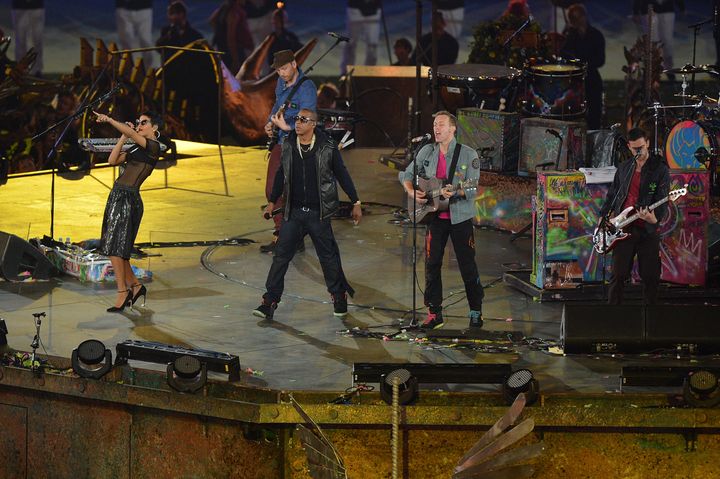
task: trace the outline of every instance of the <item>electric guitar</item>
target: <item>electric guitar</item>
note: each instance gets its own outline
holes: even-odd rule
[[[613,248],[616,242],[627,238],[630,234],[623,231],[623,228],[639,218],[639,213],[629,214],[636,208],[629,206],[617,216],[611,220],[606,221],[595,229],[592,239],[595,251],[600,254],[605,254]],[[687,194],[687,183],[684,187],[670,191],[668,196],[654,203],[648,207],[649,212],[654,210],[654,209],[668,201],[676,201],[678,198]]]
[[[415,219],[417,224],[423,224],[428,223],[435,213],[448,210],[449,206],[449,199],[444,197],[441,192],[442,189],[445,185],[445,180],[433,177],[428,179],[418,178],[418,189],[424,192],[427,202],[422,204],[416,202],[413,216],[413,199],[408,196],[407,210],[411,220]],[[467,189],[471,190],[477,188],[477,179],[468,179],[461,182],[457,185],[448,185],[449,191],[455,191],[458,189]]]
[[[272,133],[267,142],[267,147],[268,151],[272,151],[275,145],[277,145],[279,141],[279,132],[280,130],[278,126],[273,123],[272,128]],[[274,116],[282,116],[287,106],[287,103],[283,103],[278,110]]]

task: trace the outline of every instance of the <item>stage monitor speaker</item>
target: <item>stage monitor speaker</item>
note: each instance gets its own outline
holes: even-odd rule
[[[355,138],[357,147],[406,147],[408,132],[408,100],[416,95],[416,68],[412,66],[374,66],[356,65],[348,67],[352,92],[351,97],[355,111],[359,116],[355,125]],[[428,94],[428,67],[422,67],[421,72],[420,124],[419,133],[431,132],[433,121],[432,101]],[[410,132],[413,137],[416,132]]]
[[[710,223],[708,226],[708,267],[707,274],[708,282],[713,283],[717,282],[720,277],[720,224],[714,223]]]
[[[646,334],[647,350],[666,349],[675,349],[679,348],[689,350],[694,354],[715,354],[720,353],[720,306],[696,304],[690,305],[677,305],[662,305],[648,306],[646,310]]]
[[[57,269],[42,252],[24,240],[14,235],[0,231],[0,275],[9,281],[22,281],[27,278],[20,275],[27,271],[31,273],[32,278],[37,279],[49,279],[50,275],[57,274]]]
[[[572,304],[566,303],[564,307],[561,322],[560,340],[565,353],[631,352],[642,351],[644,342],[644,307],[632,305],[580,304]]]
[[[585,122],[573,122],[539,118],[525,118],[521,120],[520,139],[520,152],[518,164],[518,175],[534,176],[539,167],[547,168],[551,170],[559,170],[576,169],[585,166],[586,132]],[[560,154],[558,159],[558,149]]]
[[[472,108],[459,108],[457,112],[458,127],[457,132],[458,142],[469,146],[477,151],[480,161],[480,169],[485,170],[504,172],[516,172],[518,163],[520,126],[518,114]]]

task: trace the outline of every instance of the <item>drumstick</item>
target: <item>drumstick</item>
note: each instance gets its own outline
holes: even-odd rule
[[[342,149],[348,146],[354,142],[354,139],[350,139],[348,142],[348,138],[351,134],[351,131],[346,131],[339,143],[338,148],[338,149]]]

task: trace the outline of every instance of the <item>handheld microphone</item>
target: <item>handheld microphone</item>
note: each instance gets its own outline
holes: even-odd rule
[[[548,129],[550,128],[546,129],[546,133],[550,134],[550,135],[554,136],[559,139],[562,140],[562,137],[559,132],[553,129]]]
[[[425,134],[411,139],[411,143],[417,143],[429,140],[433,137],[432,136],[429,132]]]
[[[338,40],[339,41],[349,42],[350,40],[350,38],[346,36],[344,36],[334,32],[328,32],[327,34],[332,37]]]
[[[272,210],[271,214],[266,212],[263,214],[264,219],[268,220],[272,217],[278,214],[284,213],[284,207],[280,207]]]

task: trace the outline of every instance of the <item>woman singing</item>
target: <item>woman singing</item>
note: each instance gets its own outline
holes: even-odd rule
[[[139,192],[140,186],[152,172],[158,160],[160,145],[158,141],[160,118],[156,112],[146,112],[140,115],[134,127],[131,123],[122,123],[104,114],[95,112],[98,123],[108,123],[122,134],[109,156],[108,163],[112,165],[125,164],[108,197],[104,214],[100,252],[109,257],[115,274],[118,292],[114,306],[107,309],[108,312],[122,312],[125,307],[131,307],[142,295],[144,304],[147,291],[144,285],[140,284],[133,272],[129,260],[143,214],[143,204]],[[123,145],[128,138],[136,143],[126,152],[122,152]]]

